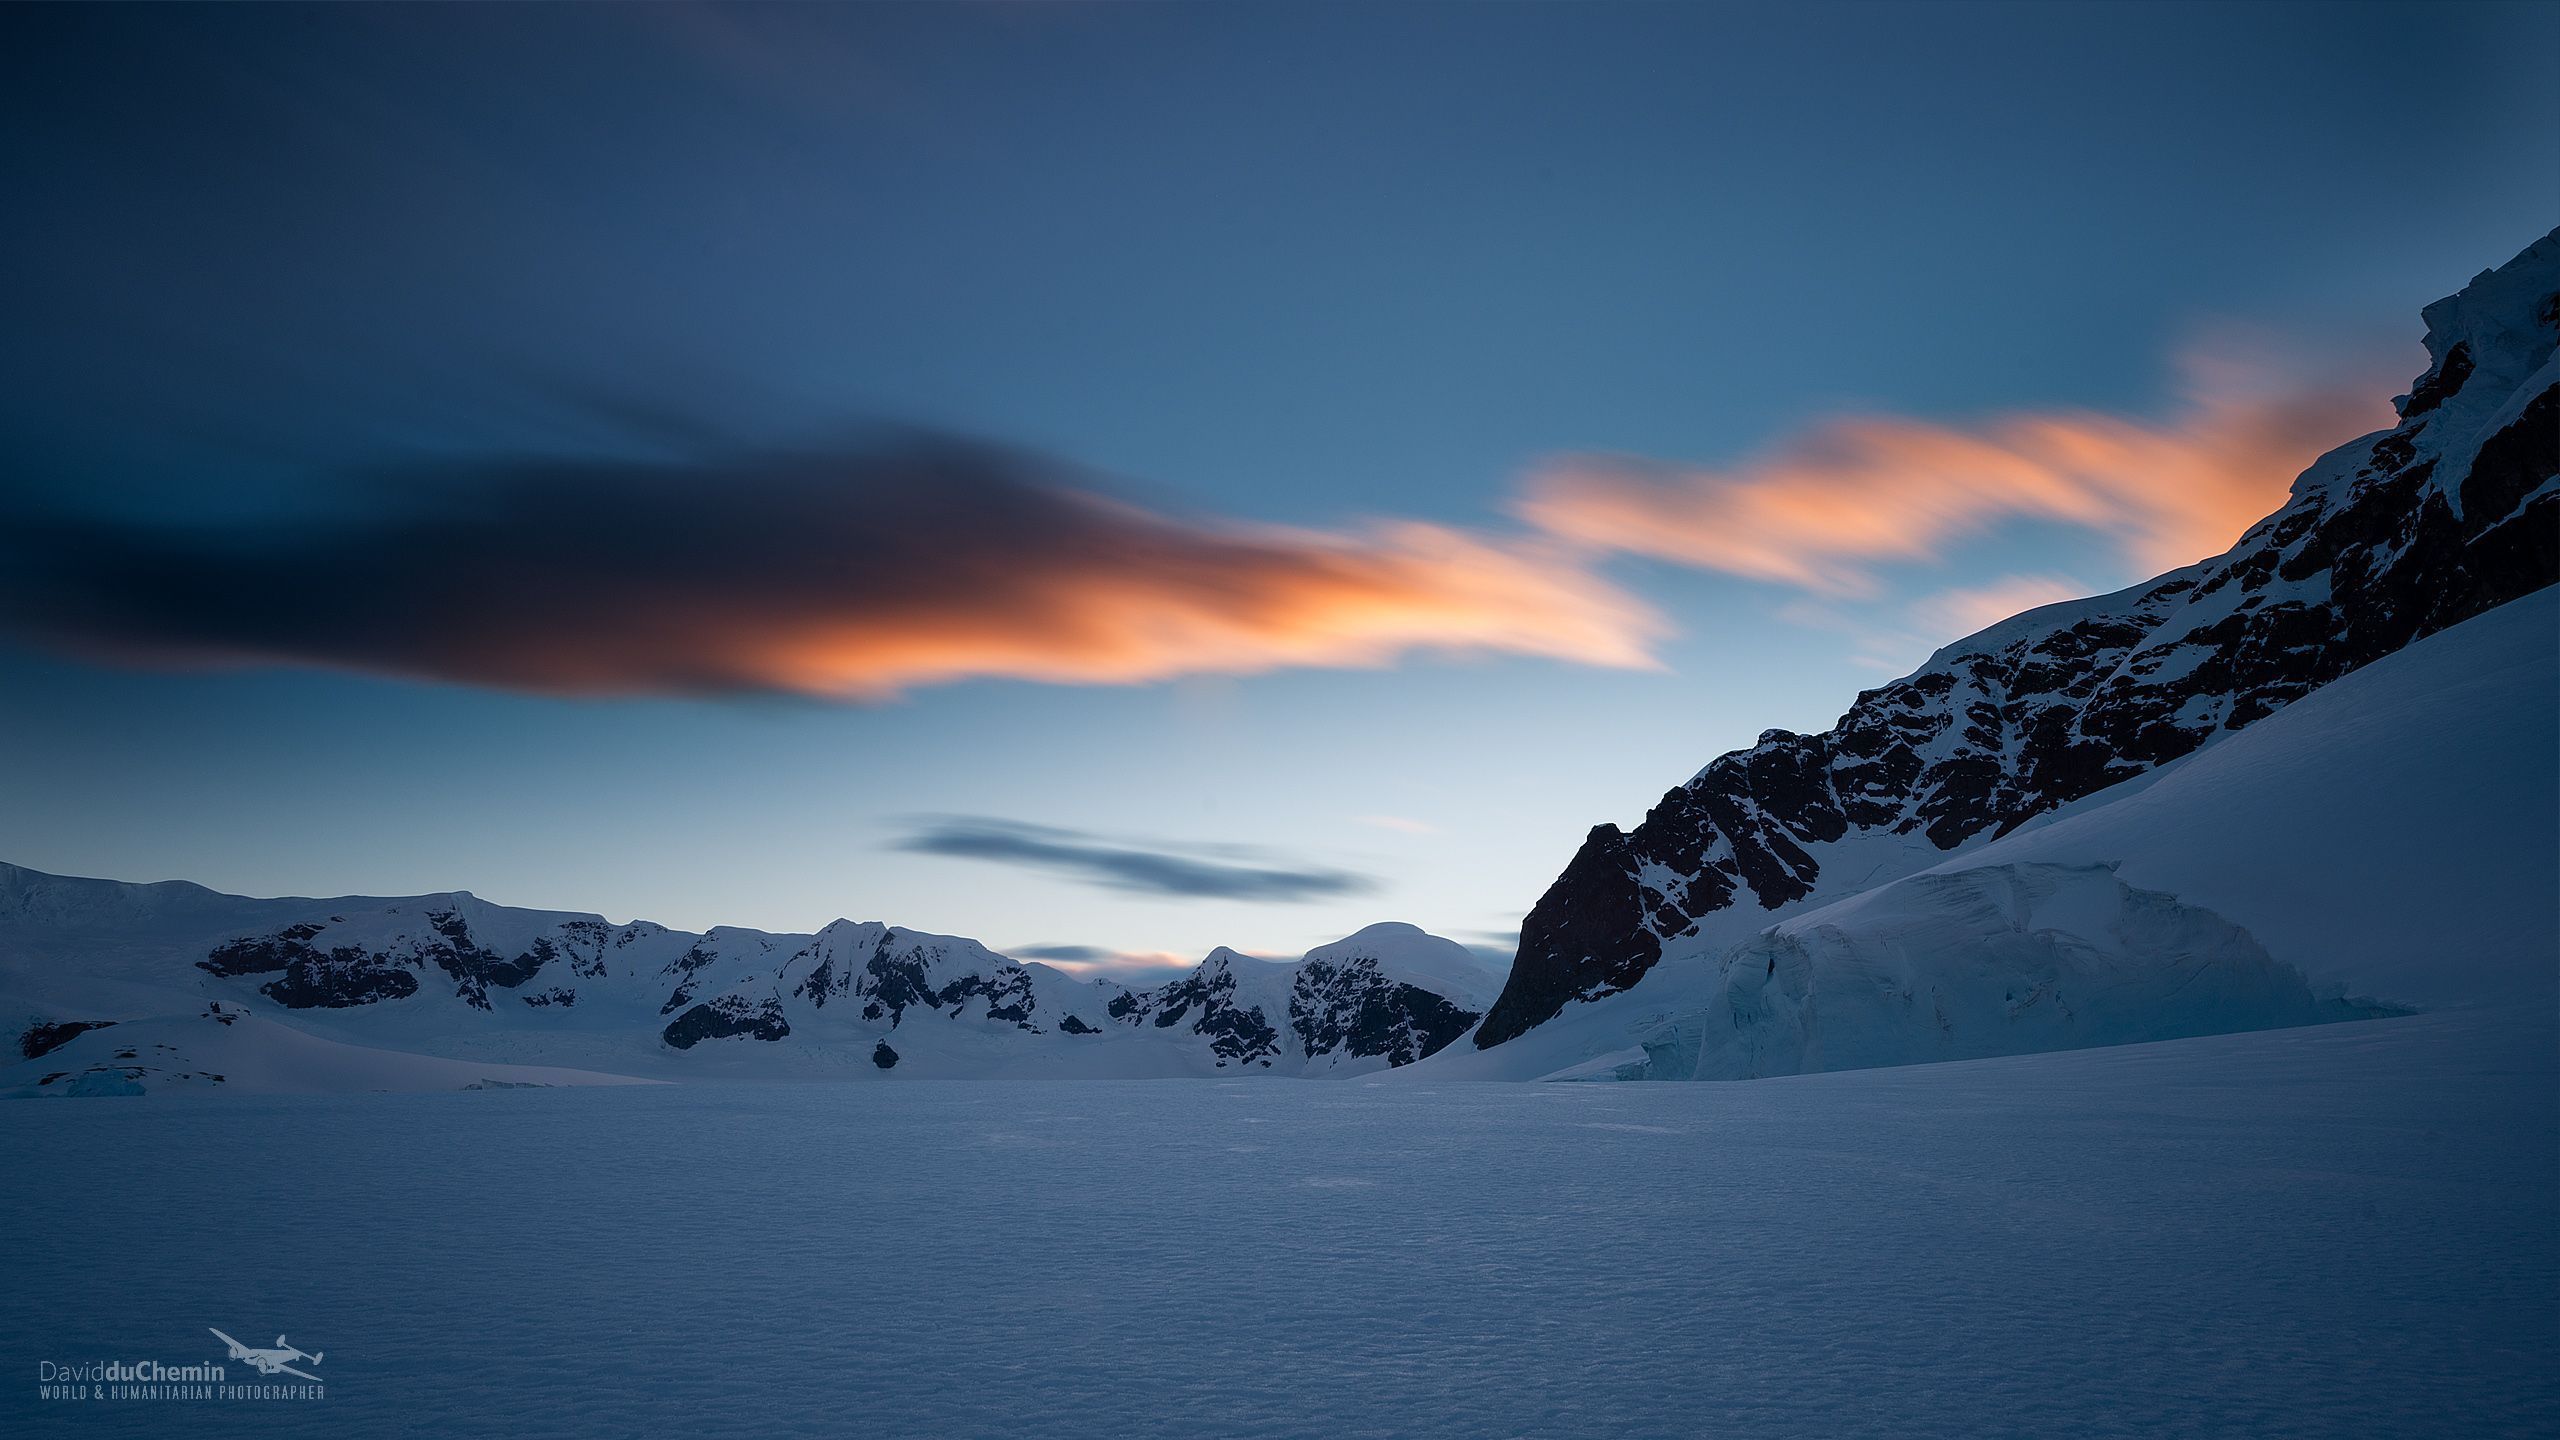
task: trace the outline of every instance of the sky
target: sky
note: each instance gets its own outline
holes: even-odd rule
[[[1940,644],[2031,604],[2113,589],[2223,549],[2317,453],[2378,425],[2424,360],[2418,310],[2560,221],[2560,9],[2534,6],[1389,6],[12,7],[0,13],[0,247],[12,315],[0,367],[0,858],[41,869],[268,894],[472,892],[503,903],[786,931],[872,918],[1122,974],[1228,946],[1288,956],[1380,919],[1407,920],[1496,954],[1592,824],[1632,824],[1664,790],[1770,726],[1813,731]]]

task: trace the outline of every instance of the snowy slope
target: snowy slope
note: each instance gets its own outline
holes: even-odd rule
[[[2560,1434],[2560,1057],[2548,1020],[2470,1012],[1735,1085],[931,1084],[874,1087],[702,1086],[0,1108],[0,1231],[83,1243],[20,1243],[0,1292],[0,1337],[25,1356],[219,1360],[204,1324],[326,1348],[325,1403],[41,1403],[27,1378],[0,1391],[0,1434],[100,1437],[430,1435],[620,1436],[1457,1437],[2515,1437]]]
[[[2263,722],[2344,675],[2560,578],[2560,231],[2425,312],[2431,368],[2400,401],[2401,424],[2333,450],[2299,477],[2287,502],[2222,555],[2116,594],[2030,610],[1943,649],[1909,677],[1862,695],[1834,729],[1817,736],[1768,731],[1754,748],[1722,757],[1666,796],[1633,832],[1598,826],[1525,921],[1518,959],[1475,1044],[1509,1043],[1573,1006],[1628,989],[1671,954],[1738,943],[1769,924],[1963,853]]]
[[[1975,1057],[2346,1019],[2381,1006],[2501,1006],[2549,1016],[2560,971],[2560,590],[2545,590],[2415,644],[2179,761],[1927,870],[1791,916],[1741,941],[1678,943],[1632,988],[1580,1005],[1502,1047],[1454,1047],[1415,1069],[1412,1078],[1729,1078]]]
[[[1422,1058],[1472,1027],[1497,984],[1470,951],[1407,925],[1377,925],[1286,965],[1218,951],[1186,976],[1140,992],[1010,960],[970,940],[842,919],[809,936],[724,927],[697,934],[592,915],[499,907],[464,892],[398,898],[244,899],[181,883],[142,885],[61,877],[0,864],[0,1018],[18,1045],[18,1063],[0,1072],[0,1091],[165,1088],[220,1083],[236,1088],[450,1088],[528,1066],[657,1078],[818,1076],[1144,1078],[1238,1071],[1298,1075],[1383,1069]],[[82,1036],[73,1028],[102,1021],[119,1027]]]
[[[2110,861],[2129,883],[2166,890],[2235,921],[2322,985],[2425,1007],[2551,1004],[2560,979],[2560,631],[2560,590],[2545,590],[2458,626],[2320,690],[2264,725],[2231,737],[2135,788],[2003,839],[1956,864]]]
[[[500,1089],[649,1083],[629,1077],[571,1068],[457,1060],[347,1044],[315,1036],[276,1021],[223,1009],[209,1008],[196,1016],[145,1018],[82,1031],[0,1077],[0,1094],[94,1096],[203,1092],[302,1093]]]
[[[1384,922],[1368,926],[1345,939],[1311,949],[1303,961],[1353,967],[1370,961],[1381,978],[1389,983],[1414,986],[1446,998],[1465,1008],[1481,1011],[1499,991],[1503,976],[1502,970],[1465,946],[1404,923]]]

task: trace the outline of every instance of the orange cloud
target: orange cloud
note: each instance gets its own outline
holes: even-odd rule
[[[2387,388],[2342,384],[2263,389],[2245,383],[2265,366],[2210,351],[2184,361],[2186,402],[2171,420],[2152,424],[2084,412],[2012,415],[1965,428],[1888,417],[1834,420],[1760,458],[1729,467],[1690,467],[1614,457],[1578,457],[1553,464],[1531,478],[1514,509],[1549,534],[1596,550],[1639,554],[1840,596],[1874,594],[1880,564],[1935,559],[1949,543],[2013,518],[2060,521],[2111,535],[2132,565],[2147,575],[2216,554],[2282,502],[2292,478],[2339,439],[2390,423],[2390,412],[2370,398]]]
[[[1157,951],[1106,951],[1097,947],[1035,945],[1010,951],[1014,958],[1036,962],[1080,978],[1117,980],[1142,988],[1195,968],[1202,958]],[[1060,952],[1074,952],[1075,958],[1068,958]]]
[[[1385,666],[1414,651],[1520,654],[1615,668],[1652,668],[1651,642],[1667,628],[1649,608],[1543,545],[1500,542],[1425,523],[1391,523],[1348,534],[1271,527],[1190,529],[1088,497],[1079,498],[1147,536],[1143,561],[1092,552],[1020,557],[1025,571],[981,594],[953,595],[887,623],[860,608],[813,614],[747,642],[740,654],[748,668],[783,689],[873,699],[914,687],[986,675],[1066,683],[1139,683],[1198,673],[1249,674],[1285,668]]]
[[[1378,666],[1418,651],[1528,655],[1601,666],[1649,668],[1663,619],[1543,538],[1501,540],[1414,522],[1337,532],[1184,520],[1098,497],[1028,458],[949,443],[840,454],[767,455],[712,463],[512,462],[398,480],[381,510],[301,525],[170,526],[106,516],[0,515],[0,626],[73,648],[159,664],[291,663],[577,696],[772,691],[868,700],[973,677],[1126,684],[1195,673],[1244,674],[1298,666]]]

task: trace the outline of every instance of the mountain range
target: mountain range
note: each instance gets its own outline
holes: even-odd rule
[[[1498,988],[1499,976],[1471,950],[1404,924],[1377,924],[1285,964],[1218,949],[1180,978],[1141,989],[1012,960],[968,939],[840,920],[808,935],[720,927],[702,933],[496,905],[464,892],[398,898],[248,899],[181,882],[141,884],[63,877],[0,864],[0,1016],[14,1016],[18,1058],[0,1086],[34,1093],[113,1092],[247,1083],[256,1088],[341,1088],[349,1075],[405,1086],[414,1070],[431,1083],[555,1083],[623,1077],[820,1076],[1136,1078],[1224,1073],[1353,1074],[1413,1063],[1466,1034]]]
[[[724,927],[701,932],[493,905],[462,892],[401,898],[246,899],[183,884],[72,879],[0,864],[0,1010],[19,1048],[0,1093],[116,1093],[173,1088],[443,1088],[732,1076],[1123,1078],[1226,1074],[1598,1079],[1731,1078],[1976,1057],[2389,1015],[2414,1007],[2550,1003],[2560,966],[2560,673],[2560,230],[2424,311],[2429,367],[2397,401],[2399,423],[2326,453],[2226,552],[2115,594],[2034,608],[1942,648],[1912,674],[1861,695],[1828,732],[1769,731],[1673,788],[1633,830],[1598,825],[1529,913],[1508,975],[1412,925],[1378,924],[1284,964],[1219,949],[1177,980],[1137,989],[1006,958],[970,940],[848,920],[795,936]]]

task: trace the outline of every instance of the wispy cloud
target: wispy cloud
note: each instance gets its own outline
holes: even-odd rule
[[[1107,947],[1077,944],[1036,944],[1013,947],[1006,953],[1017,959],[1036,961],[1077,976],[1106,978],[1151,985],[1197,965],[1200,957],[1187,957],[1170,952],[1113,950]]]
[[[908,852],[1028,866],[1110,890],[1176,898],[1202,898],[1289,903],[1364,893],[1376,888],[1374,877],[1330,868],[1272,863],[1248,863],[1243,857],[1260,853],[1233,846],[1187,846],[1105,837],[1082,831],[991,817],[921,816],[912,832],[894,841],[894,848]]]
[[[2218,553],[2282,500],[2292,479],[2323,451],[2391,418],[2376,396],[2389,392],[2364,378],[2285,383],[2265,358],[2224,346],[2197,350],[2181,361],[2186,403],[2167,421],[2151,423],[2085,412],[2024,413],[1959,427],[1884,416],[1834,420],[1737,466],[1701,467],[1606,456],[1566,458],[1533,475],[1514,508],[1536,527],[1596,550],[1645,555],[1840,597],[1876,593],[1878,566],[1939,558],[1951,543],[2009,519],[2057,520],[2109,535],[2140,574],[2154,573]]]
[[[1061,964],[1084,964],[1111,958],[1117,953],[1104,947],[1076,944],[1051,944],[1045,943],[1014,947],[1006,953],[1017,959],[1032,959]]]
[[[1407,817],[1391,815],[1369,815],[1357,817],[1359,823],[1373,827],[1410,835],[1428,835],[1438,833],[1436,827],[1424,821]]]
[[[1649,667],[1663,620],[1538,537],[1499,538],[1408,520],[1333,531],[1182,519],[1103,497],[1057,465],[983,446],[908,436],[892,443],[681,462],[506,461],[370,478],[371,507],[296,524],[180,525],[57,509],[0,513],[0,628],[94,654],[167,665],[300,664],[569,695],[788,693],[867,700],[976,676],[1076,683],[1135,683],[1188,674],[1390,664],[1412,652],[1507,653],[1611,667]]]

